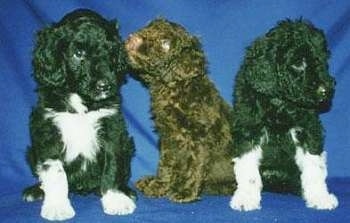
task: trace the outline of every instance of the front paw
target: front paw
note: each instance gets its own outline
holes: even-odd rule
[[[307,200],[306,198],[306,205],[307,207],[316,209],[321,210],[331,210],[335,209],[338,205],[338,200],[334,194],[326,193],[322,194],[315,194],[311,196],[308,196]]]
[[[190,189],[184,189],[180,191],[173,191],[168,194],[170,200],[174,202],[182,203],[186,203],[195,201],[200,199],[199,195],[198,197],[198,192],[194,190]]]
[[[61,221],[69,219],[74,217],[75,216],[75,212],[68,199],[67,200],[60,203],[44,202],[44,203],[41,209],[41,216],[46,219],[48,220],[55,221]]]
[[[230,202],[230,207],[235,210],[242,211],[248,211],[257,210],[261,208],[260,203],[261,197],[260,193],[255,193],[257,192],[252,193],[250,192],[237,189],[234,194]]]
[[[136,206],[134,202],[131,198],[127,196],[123,193],[119,191],[115,190],[109,190],[105,193],[101,199],[102,204],[104,212],[109,215],[127,215],[133,213],[136,208]]]
[[[22,197],[24,201],[29,202],[31,202],[39,200],[43,200],[44,198],[44,193],[43,191],[38,184],[31,186],[27,188],[23,191]]]
[[[168,185],[166,182],[162,181],[158,178],[154,177],[146,177],[142,179],[137,181],[136,186],[136,188],[146,195],[146,196],[153,197],[160,197],[165,196],[168,190]]]

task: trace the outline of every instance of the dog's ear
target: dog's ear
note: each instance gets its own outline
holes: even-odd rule
[[[119,33],[119,24],[117,20],[113,20],[109,23],[112,28],[114,33],[114,42],[116,45],[117,50],[116,55],[116,60],[115,64],[116,64],[115,70],[116,68],[117,80],[120,85],[121,84],[125,81],[124,80],[125,73],[129,71],[130,69],[128,58],[124,44],[121,37]]]
[[[125,78],[126,74],[130,69],[130,68],[126,51],[124,48],[124,44],[120,43],[119,44],[119,48],[117,58],[117,64],[116,68],[117,80],[118,85],[120,86],[125,83]]]
[[[177,57],[170,63],[175,63],[177,64],[173,64],[174,69],[172,71],[176,73],[176,74],[175,78],[181,80],[191,79],[200,75],[204,75],[206,71],[206,59],[199,41],[196,37],[191,37],[190,39],[190,43],[185,46],[181,49],[181,53],[180,53],[174,57]]]
[[[270,42],[266,38],[257,39],[247,50],[244,63],[241,67],[240,72],[244,72],[245,82],[255,91],[266,95],[275,96],[279,90],[279,75],[284,75],[279,73],[276,64],[276,54],[275,49],[271,49]]]
[[[117,67],[116,67],[118,75],[123,74],[129,71],[130,69],[130,67],[126,50],[123,43],[119,40],[118,46],[117,61]]]
[[[36,45],[34,51],[34,56],[32,61],[34,70],[34,77],[39,84],[43,86],[51,87],[55,87],[62,86],[65,82],[67,77],[66,76],[65,68],[62,63],[63,57],[62,52],[64,45],[60,40],[61,37],[58,31],[53,27],[49,27],[42,30],[37,33]]]

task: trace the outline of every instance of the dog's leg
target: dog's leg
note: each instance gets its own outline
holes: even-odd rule
[[[237,184],[237,188],[231,200],[230,204],[231,208],[236,210],[243,211],[249,211],[253,210],[260,209],[261,194],[262,186],[262,182],[259,170],[260,161],[262,157],[262,150],[260,146],[257,146],[249,152],[243,155],[239,158],[234,158],[234,173],[236,178]]]
[[[111,215],[127,215],[133,213],[136,208],[136,205],[133,199],[133,194],[131,189],[126,189],[127,187],[121,188],[119,184],[115,180],[115,175],[119,174],[118,172],[110,173],[104,172],[102,178],[102,187],[107,189],[102,189],[102,196],[101,201],[104,213]],[[107,164],[106,166],[110,166],[112,170],[113,167]]]
[[[157,176],[147,176],[141,179],[136,182],[136,188],[142,192],[144,194],[149,197],[153,197],[157,198],[162,197],[167,193],[169,187],[168,186],[168,182],[162,181],[162,179]]]
[[[136,205],[133,199],[135,195],[131,189],[127,186],[130,175],[130,167],[131,159],[134,147],[132,140],[128,137],[125,126],[120,116],[116,122],[114,118],[104,120],[104,125],[103,129],[109,129],[109,131],[104,131],[102,137],[104,138],[101,148],[103,148],[103,159],[99,162],[104,166],[101,178],[101,183],[100,188],[102,196],[101,201],[104,213],[111,215],[125,215],[133,213],[136,208]],[[115,132],[119,132],[119,135],[115,135]],[[111,122],[114,126],[111,126]]]
[[[164,142],[163,144],[161,139],[160,149],[161,147],[157,175],[158,176],[148,176],[141,179],[137,181],[136,185],[137,189],[138,189],[147,196],[152,197],[161,197],[166,195],[169,189],[169,186],[170,178],[172,174],[173,156],[172,149],[166,148]]]
[[[68,197],[68,186],[67,177],[65,172],[63,168],[62,162],[58,160],[53,160],[49,159],[39,166],[38,169],[39,180],[41,181],[41,188],[44,192],[44,197],[43,204],[41,210],[41,216],[46,219],[51,220],[64,220],[72,218],[75,214],[74,210],[71,205],[70,201]]]
[[[122,176],[120,175],[123,174],[117,171],[125,171],[120,169],[118,170],[114,168],[117,167],[109,162],[104,164],[106,168],[103,174],[101,181],[102,181],[101,190],[102,196],[101,201],[104,213],[111,215],[127,215],[133,213],[136,208],[136,204],[132,198],[133,196],[131,189],[125,190],[127,182],[118,182],[118,176]],[[115,162],[115,159],[110,159],[110,161]],[[124,189],[120,186],[125,184]]]
[[[306,202],[306,206],[311,208],[331,210],[336,208],[338,205],[338,201],[336,197],[332,194],[328,192],[326,181],[327,174],[326,159],[326,153],[324,152],[320,155],[313,155],[306,151],[306,153],[302,147],[297,147],[295,158],[297,164],[301,172],[301,184],[302,188],[303,196]]]
[[[22,196],[23,200],[27,202],[31,202],[39,200],[42,200],[44,197],[44,191],[40,188],[40,184],[35,184],[35,185],[28,187],[24,190]]]
[[[184,146],[176,152],[175,156],[173,159],[175,162],[173,166],[173,172],[171,176],[169,192],[168,193],[169,199],[175,202],[191,202],[199,199],[200,193],[204,186],[204,181],[206,178],[206,169],[208,166],[209,154],[209,150],[205,145],[201,145],[197,142],[192,144],[191,141],[187,141],[189,145]]]

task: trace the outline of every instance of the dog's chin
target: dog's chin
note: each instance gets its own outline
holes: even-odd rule
[[[324,109],[328,106],[328,102],[324,101],[324,103],[322,100],[322,102],[317,99],[311,99],[306,97],[301,100],[296,100],[295,98],[285,97],[281,100],[293,107],[307,110],[311,110],[317,112],[319,112]],[[327,111],[326,109],[325,111]]]
[[[327,112],[331,109],[332,105],[332,101],[330,100],[326,100],[328,101],[321,101],[318,106],[319,108],[319,112],[321,113],[325,113]]]
[[[113,95],[111,93],[107,92],[101,92],[97,93],[85,94],[81,94],[82,97],[85,102],[96,103],[105,101],[111,98],[112,98]]]
[[[96,101],[97,102],[106,100],[112,97],[112,94],[108,92],[102,91],[104,92],[101,92],[92,97],[94,101]]]

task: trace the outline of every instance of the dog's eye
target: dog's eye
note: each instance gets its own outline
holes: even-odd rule
[[[302,72],[306,70],[307,66],[307,64],[305,58],[303,58],[301,63],[297,65],[291,65],[291,66],[294,70],[298,72]]]
[[[170,49],[171,45],[171,41],[167,39],[163,39],[162,41],[161,39],[161,46],[164,51],[164,52],[168,52]]]
[[[80,61],[84,60],[86,56],[86,52],[83,50],[78,50],[73,54],[73,58],[78,61]]]

